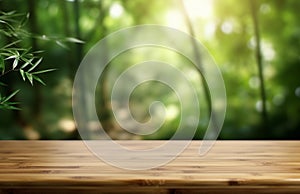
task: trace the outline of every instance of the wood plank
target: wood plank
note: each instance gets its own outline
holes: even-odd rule
[[[82,141],[0,141],[0,193],[45,193],[54,192],[71,193],[85,191],[91,193],[101,192],[110,193],[120,192],[135,193],[196,193],[200,192],[209,193],[238,193],[250,191],[257,193],[300,193],[300,141],[218,141],[207,155],[201,157],[197,154],[201,141],[193,141],[183,153],[166,165],[147,170],[132,171],[113,167],[100,160],[90,152]],[[128,148],[141,150],[156,147],[166,142],[163,141],[119,141],[117,142]],[[115,150],[107,148],[116,159],[120,157]],[[134,161],[128,159],[129,163]]]

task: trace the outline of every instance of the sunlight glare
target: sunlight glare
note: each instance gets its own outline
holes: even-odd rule
[[[271,61],[275,58],[276,54],[272,44],[268,42],[262,41],[262,46],[261,44],[262,49],[262,53],[265,60],[270,61]]]
[[[199,17],[202,18],[206,19],[211,17],[213,14],[213,4],[212,0],[184,0],[184,4],[187,11],[191,18]]]
[[[172,11],[167,12],[166,18],[166,22],[168,26],[173,28],[180,29],[185,26],[183,19],[183,17],[181,13],[175,10],[170,10]]]
[[[256,102],[255,107],[258,112],[262,112],[263,108],[263,106],[261,105],[263,105],[261,100],[260,100]]]
[[[179,114],[179,110],[177,106],[172,104],[173,105],[169,105],[166,109],[166,120],[171,120],[175,119],[178,115]]]
[[[110,8],[109,13],[112,18],[117,18],[121,16],[123,14],[124,10],[122,6],[118,3],[114,3]]]
[[[254,76],[250,78],[249,82],[249,86],[254,89],[255,89],[259,88],[260,84],[260,81],[258,77],[256,76]]]
[[[232,22],[228,21],[227,21],[223,22],[223,23],[221,27],[222,32],[226,34],[229,34],[233,32],[233,26]]]
[[[59,121],[59,124],[58,124],[61,129],[67,132],[71,132],[75,130],[76,130],[76,126],[74,121],[71,119],[63,119]]]
[[[183,2],[185,8],[188,13],[188,14],[191,19],[192,20],[200,18],[204,19],[208,19],[212,17],[213,15],[213,4],[212,0],[186,0]],[[186,25],[184,21],[184,17],[179,8],[173,10],[169,10],[166,15],[166,24],[170,27],[176,28],[179,29],[184,30],[184,29]],[[209,31],[213,31],[212,26],[208,26],[210,27]]]
[[[214,22],[210,22],[206,24],[204,28],[204,36],[208,39],[213,38],[214,35],[217,27],[216,28],[216,24]]]

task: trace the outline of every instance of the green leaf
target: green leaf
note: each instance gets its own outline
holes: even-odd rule
[[[31,84],[32,86],[33,84],[33,79],[32,74],[31,74],[27,72],[25,72],[25,74],[27,78]]]
[[[85,42],[76,38],[70,37],[68,37],[67,36],[66,41],[76,43],[81,43],[81,44]]]
[[[25,77],[24,70],[20,69],[20,73],[22,77],[23,81],[25,81]]]
[[[19,90],[17,90],[11,94],[7,97],[6,96],[2,102],[1,101],[2,104],[8,101],[9,100],[19,92]]]
[[[63,48],[68,49],[68,47],[60,41],[56,40],[58,41],[55,41],[57,44]]]
[[[46,85],[38,76],[32,75],[33,79],[39,82],[44,85]]]
[[[41,58],[34,64],[35,65],[31,67],[28,71],[29,72],[36,68],[40,63],[41,62],[43,58]]]
[[[9,47],[13,45],[15,45],[20,42],[22,41],[20,40],[18,40],[13,42],[9,44],[8,44],[1,48],[1,50],[5,50],[4,49]]]
[[[13,70],[17,67],[19,60],[18,58],[14,58],[16,59],[14,60],[12,68]]]
[[[26,59],[23,60],[27,62],[25,64],[21,66],[21,70],[22,69],[29,65],[30,64],[32,64],[33,58],[28,60]]]
[[[5,71],[5,65],[4,60],[0,55],[0,71],[1,69],[3,74]]]
[[[40,74],[53,71],[57,70],[55,69],[45,69],[47,70],[43,70],[31,73],[34,75],[39,74]]]
[[[8,57],[7,56],[6,60],[10,59],[14,59],[17,58],[17,55],[12,55]]]
[[[7,102],[8,103],[6,103],[1,104],[0,102],[0,109],[15,110],[21,110],[21,109],[13,105],[13,104],[17,104],[19,103],[15,103]]]
[[[9,105],[7,108],[11,110],[22,110],[20,108],[13,106]]]
[[[28,21],[30,15],[28,12],[25,17],[24,16],[20,23],[20,27],[24,26]]]
[[[32,52],[33,54],[37,54],[44,53],[44,51],[43,50],[40,50]]]
[[[16,12],[17,11],[4,12],[1,11],[1,15],[2,14],[6,16],[10,16],[15,14]]]

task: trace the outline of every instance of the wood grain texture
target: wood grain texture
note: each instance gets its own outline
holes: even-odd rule
[[[137,171],[125,170],[111,166],[100,160],[89,151],[81,141],[0,141],[0,193],[78,193],[82,192],[89,193],[176,193],[240,193],[248,192],[255,193],[300,193],[300,141],[218,141],[207,155],[201,157],[197,154],[201,141],[193,141],[181,155],[166,165],[149,170]],[[160,145],[164,141],[118,141],[124,146],[137,149],[144,149]]]

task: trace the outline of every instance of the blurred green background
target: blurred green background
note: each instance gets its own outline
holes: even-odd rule
[[[37,37],[23,39],[21,47],[44,51],[39,55],[44,57],[39,69],[55,68],[55,71],[41,75],[47,86],[36,83],[32,86],[28,83],[23,81],[21,75],[15,72],[0,77],[0,81],[8,85],[1,87],[1,94],[7,94],[17,89],[21,91],[12,99],[21,103],[17,106],[22,110],[0,110],[0,139],[80,139],[72,116],[72,84],[78,66],[88,50],[102,38],[111,33],[122,28],[142,24],[157,24],[169,26],[189,33],[193,31],[194,35],[208,50],[214,58],[223,75],[226,87],[227,97],[227,111],[224,126],[218,139],[300,139],[300,4],[299,0],[265,0],[251,1],[229,0],[183,0],[184,8],[181,1],[177,0],[26,0],[0,0],[0,10],[5,12],[14,11],[30,15],[24,29]],[[160,130],[149,136],[138,136],[128,133],[121,129],[113,118],[108,97],[114,80],[102,78],[99,82],[95,100],[98,108],[99,117],[106,131],[115,139],[169,139],[176,129],[180,120],[180,104],[170,89],[158,83],[152,83],[144,84],[137,88],[132,95],[131,104],[133,115],[139,122],[149,119],[148,107],[151,102],[161,98],[167,108],[167,116],[166,121]],[[205,100],[203,86],[199,72],[191,65],[168,51],[160,51],[152,56],[172,62],[183,71],[188,74],[199,95],[202,112],[195,139],[201,139],[206,129],[209,117],[205,110],[209,107]],[[111,72],[121,72],[147,55],[142,49],[134,53],[128,53],[125,57],[114,60],[106,71],[107,75]],[[84,41],[82,44],[70,41],[64,41],[66,37],[72,37]],[[9,44],[9,39],[4,36],[0,36],[1,45]],[[262,71],[261,76],[258,65],[261,61]],[[260,61],[258,55],[259,47],[262,56]],[[264,78],[264,88],[261,83]],[[117,75],[106,76],[113,77]]]

